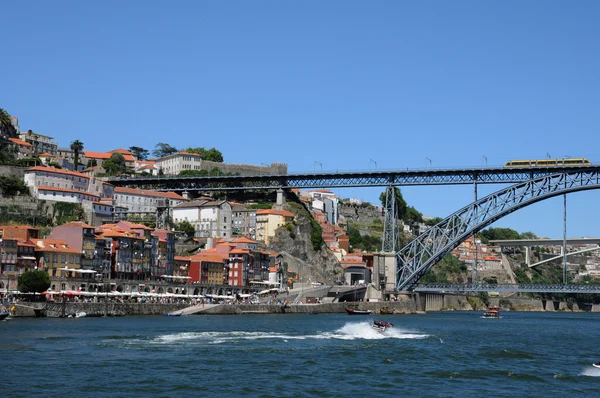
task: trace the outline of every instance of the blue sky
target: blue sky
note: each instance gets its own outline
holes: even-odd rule
[[[557,157],[586,157],[600,163],[598,143],[600,92],[600,2],[591,1],[566,2],[562,1],[434,1],[414,2],[392,1],[112,1],[93,2],[59,1],[25,1],[4,3],[0,33],[4,46],[1,106],[20,119],[21,129],[53,136],[62,147],[79,138],[87,150],[102,151],[135,145],[151,149],[160,141],[181,148],[190,146],[217,147],[230,163],[288,162],[289,172],[355,170],[388,169],[431,167],[456,167],[504,164],[509,159]],[[519,211],[493,224],[553,237],[562,237],[562,198],[556,198]],[[407,201],[428,216],[445,216],[472,201],[472,187],[417,187],[402,189]],[[569,236],[600,236],[599,193],[593,191],[569,195]],[[377,202],[381,189],[353,189],[338,190],[339,195]],[[502,187],[479,187],[481,196]]]

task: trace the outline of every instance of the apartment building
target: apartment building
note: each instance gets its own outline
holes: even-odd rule
[[[32,146],[32,152],[35,154],[41,154],[47,152],[51,154],[56,155],[58,150],[58,145],[54,140],[53,142],[53,137],[42,135],[29,130],[28,132],[22,132],[19,134],[19,138],[24,141],[30,143]]]
[[[264,210],[258,210],[256,214],[256,239],[263,242],[268,246],[271,238],[275,236],[275,230],[289,222],[293,222],[294,216],[291,212],[283,210],[266,209]]]
[[[200,155],[194,153],[181,152],[156,159],[156,169],[161,170],[164,175],[178,175],[181,171],[188,170],[193,170],[197,171],[201,170],[201,165],[202,159]]]
[[[176,223],[187,221],[195,227],[195,237],[211,237],[230,238],[232,231],[232,211],[230,203],[226,201],[199,200],[177,205],[173,210],[173,218]]]

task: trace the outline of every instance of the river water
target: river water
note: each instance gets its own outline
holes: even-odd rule
[[[51,397],[58,396],[105,397],[184,397],[311,397],[486,396],[600,396],[600,369],[592,368],[591,363],[600,360],[598,341],[600,314],[580,313],[503,313],[503,319],[483,319],[476,312],[448,312],[423,315],[375,316],[394,323],[395,327],[383,335],[369,328],[374,316],[324,315],[266,315],[49,319],[10,319],[0,323],[0,360],[2,379],[0,395],[4,397]]]

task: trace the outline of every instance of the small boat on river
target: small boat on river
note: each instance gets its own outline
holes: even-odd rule
[[[355,307],[345,307],[346,312],[350,315],[370,315],[372,312],[369,310],[361,310]]]
[[[164,315],[167,316],[181,316],[183,315],[183,311],[175,313],[171,313],[165,312]]]
[[[600,362],[595,362],[597,363],[593,363],[592,366],[596,368],[600,368]]]
[[[10,312],[0,312],[0,321],[5,319],[6,318],[10,315]]]
[[[383,333],[389,328],[393,327],[393,324],[390,322],[383,321],[379,320],[375,320],[372,325],[372,328],[377,331],[381,333]]]
[[[487,311],[483,314],[482,318],[497,318],[495,319],[501,318],[500,313],[500,308],[497,306],[490,306]]]

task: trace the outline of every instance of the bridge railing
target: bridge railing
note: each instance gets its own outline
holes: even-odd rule
[[[440,293],[445,292],[496,292],[500,293],[505,292],[540,293],[600,293],[600,284],[490,284],[482,283],[460,284],[439,283],[435,284],[418,284],[413,290],[417,292],[436,292]]]

